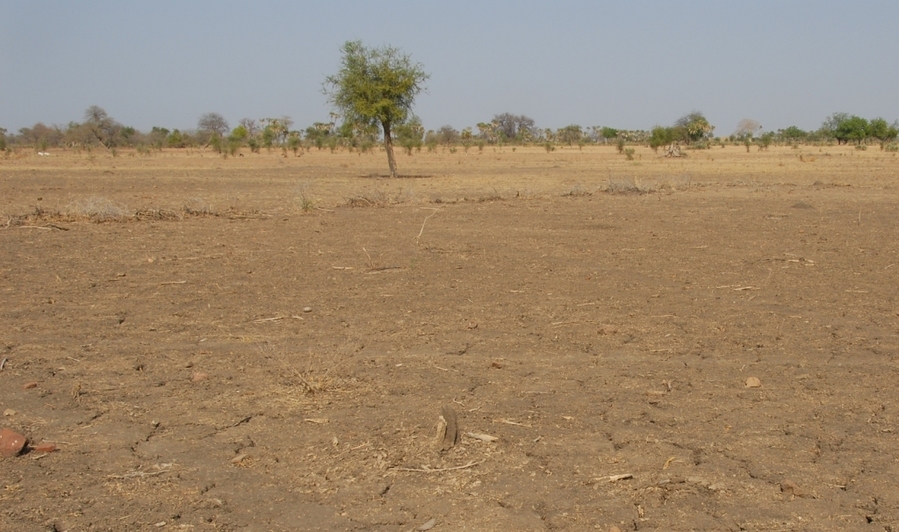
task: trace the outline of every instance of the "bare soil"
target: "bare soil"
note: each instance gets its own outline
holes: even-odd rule
[[[385,179],[385,155],[309,151],[300,157],[265,154],[226,159],[207,153],[13,155],[0,161],[0,426],[26,434],[30,451],[0,461],[0,530],[114,530],[720,530],[899,531],[899,304],[899,157],[873,148],[772,148],[768,153],[716,147],[674,161],[639,148],[634,162],[608,148],[504,149],[398,154],[402,178]],[[436,430],[450,408],[458,420],[459,441]],[[33,449],[39,443],[55,443],[51,454]]]

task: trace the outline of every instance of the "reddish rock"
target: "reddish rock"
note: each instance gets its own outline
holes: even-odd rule
[[[22,388],[27,390],[28,389],[36,388],[38,385],[38,383],[36,382],[28,382],[23,385]]]
[[[14,457],[20,454],[27,442],[27,438],[23,435],[4,427],[0,432],[0,455],[7,458]]]
[[[194,372],[192,375],[192,381],[195,382],[202,381],[208,379],[209,375],[207,373],[201,372]]]
[[[38,452],[48,453],[53,452],[57,450],[57,446],[54,443],[44,442],[37,445],[32,448],[33,451]]]

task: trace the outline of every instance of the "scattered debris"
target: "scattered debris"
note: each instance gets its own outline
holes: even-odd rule
[[[401,467],[391,468],[392,471],[416,472],[427,473],[431,473],[453,471],[470,468],[484,463],[484,459],[478,462],[473,461],[461,466],[433,469],[426,465],[421,468],[405,468]]]
[[[456,445],[460,439],[460,433],[457,415],[452,407],[446,405],[442,407],[440,416],[437,424],[436,443],[438,448],[442,451],[447,451]]]
[[[488,442],[493,442],[498,440],[500,438],[493,436],[481,433],[467,432],[465,434],[470,437],[481,441]]]

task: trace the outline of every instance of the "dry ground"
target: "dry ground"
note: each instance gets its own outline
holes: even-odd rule
[[[298,158],[264,154],[225,159],[207,153],[19,155],[0,160],[0,424],[59,448],[0,460],[0,530],[104,530],[497,530],[899,530],[899,388],[899,254],[899,157],[873,148],[779,148],[764,152],[716,148],[671,161],[639,148],[634,162],[607,148],[545,150],[509,148],[399,155],[400,171],[414,178],[386,179],[384,154],[309,152]],[[462,439],[445,453],[436,446],[435,426],[445,405],[457,413]]]

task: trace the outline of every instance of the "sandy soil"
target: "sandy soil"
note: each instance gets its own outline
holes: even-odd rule
[[[207,153],[22,155],[0,159],[0,422],[31,441],[24,454],[0,460],[0,530],[104,530],[732,530],[899,531],[899,405],[899,223],[899,157],[873,148],[772,148],[768,153],[718,147],[672,161],[640,148],[633,162],[609,148],[541,150],[510,148],[397,155],[404,178],[384,179],[385,155],[309,151],[301,157],[267,154],[225,159]],[[442,437],[441,414],[458,420],[458,439]],[[40,443],[54,443],[57,451],[39,452]]]

